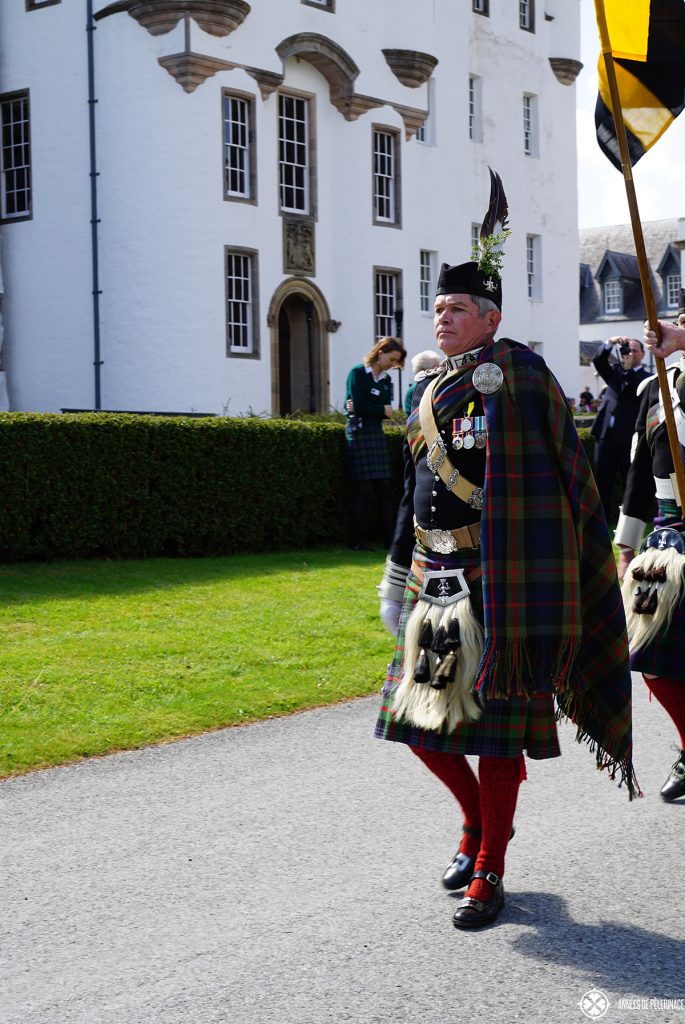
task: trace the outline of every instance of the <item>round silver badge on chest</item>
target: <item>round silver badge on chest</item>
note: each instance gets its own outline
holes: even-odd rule
[[[474,387],[481,393],[488,395],[492,394],[501,388],[503,381],[503,373],[501,369],[493,363],[487,362],[479,365],[475,368],[472,379]]]
[[[464,449],[469,449],[473,448],[476,442],[474,436],[471,434],[467,434],[463,440],[463,445]]]

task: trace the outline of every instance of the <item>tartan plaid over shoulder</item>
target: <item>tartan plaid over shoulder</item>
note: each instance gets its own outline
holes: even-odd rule
[[[487,454],[481,536],[485,646],[473,689],[483,697],[498,698],[554,690],[560,711],[578,726],[578,740],[588,740],[600,767],[626,781],[631,797],[639,791],[632,764],[631,683],[624,612],[610,537],[591,469],[560,387],[543,360],[524,345],[504,339],[487,345],[479,352],[478,363],[493,362],[503,371],[503,385],[495,394],[483,396],[487,430]],[[473,396],[472,372],[458,377],[452,397],[460,406]]]

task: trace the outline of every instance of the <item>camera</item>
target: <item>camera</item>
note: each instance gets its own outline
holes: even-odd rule
[[[628,356],[631,354],[631,350],[629,341],[623,341],[618,344],[619,351],[622,356]]]

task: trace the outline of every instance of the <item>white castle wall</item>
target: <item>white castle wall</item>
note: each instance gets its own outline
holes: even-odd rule
[[[550,23],[539,4],[535,34],[519,30],[516,3],[491,3],[491,18],[472,15],[469,3],[433,0],[418,4],[348,0],[330,14],[292,0],[255,1],[245,22],[226,38],[212,37],[190,22],[193,51],[279,73],[284,69],[274,48],[298,31],[330,36],[359,65],[356,92],[426,109],[427,85],[412,90],[400,84],[379,52],[386,47],[413,49],[436,55],[434,146],[405,140],[402,116],[388,104],[349,122],[330,103],[329,82],[305,59],[286,62],[284,87],[314,95],[318,166],[315,282],[341,328],[329,338],[331,404],[341,405],[346,372],[373,344],[372,267],[384,264],[404,271],[404,334],[410,355],[433,344],[432,319],[419,311],[418,250],[433,249],[448,263],[469,257],[471,223],[482,219],[489,193],[488,163],[501,173],[510,202],[512,231],[505,258],[503,335],[541,344],[544,356],[570,394],[578,394],[578,266],[575,161],[575,87],[559,84],[549,66],[550,55],[578,59],[579,15],[577,0],[547,4]],[[184,25],[155,38],[124,12],[98,20],[95,38],[103,408],[237,412],[271,410],[271,356],[266,316],[273,293],[283,280],[282,227],[278,210],[277,91],[263,101],[255,79],[241,69],[219,72],[188,95],[156,59],[184,49]],[[5,361],[12,409],[41,410],[93,406],[93,346],[86,41],[84,10],[67,1],[28,13],[20,2],[0,8],[0,93],[30,88],[34,202],[32,220],[3,226]],[[223,251],[227,244],[259,250],[261,359],[226,358]],[[231,87],[255,96],[259,202],[256,206],[223,201],[221,89]],[[402,134],[402,230],[372,225],[371,125],[395,126]],[[522,92],[539,96],[540,157],[525,157],[522,142]],[[542,235],[542,301],[526,298],[525,241],[528,233]],[[483,77],[483,142],[471,143],[467,133],[467,79],[470,72]]]

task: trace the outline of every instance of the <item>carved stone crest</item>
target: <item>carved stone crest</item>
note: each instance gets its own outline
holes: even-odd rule
[[[315,243],[314,222],[303,218],[291,218],[283,217],[283,267],[284,273],[313,275],[315,271]]]

